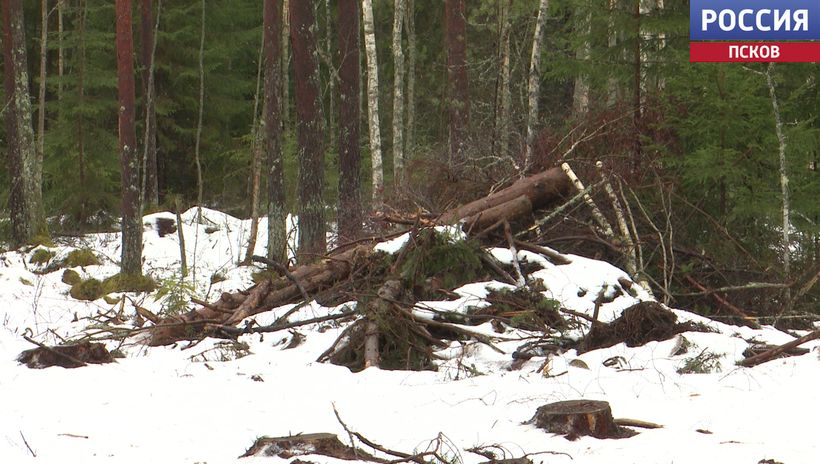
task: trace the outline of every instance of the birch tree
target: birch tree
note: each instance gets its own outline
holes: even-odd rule
[[[576,8],[576,29],[581,32],[580,36],[583,37],[576,51],[576,58],[583,67],[589,59],[591,46],[590,42],[591,28],[591,6],[587,4],[582,8]],[[573,93],[573,113],[577,116],[583,115],[587,113],[589,105],[589,98],[590,88],[587,73],[581,70],[576,77]]]
[[[415,150],[415,113],[416,109],[415,96],[415,88],[416,84],[415,69],[417,58],[417,54],[415,28],[415,17],[414,0],[404,0],[406,8],[404,16],[405,29],[407,34],[407,45],[406,90],[406,114],[404,147],[405,159],[413,154]]]
[[[374,209],[380,209],[383,202],[383,193],[384,187],[379,116],[378,97],[379,86],[378,77],[378,65],[376,49],[374,21],[373,17],[372,0],[362,0],[362,10],[367,70],[367,99],[372,178],[372,199]]]
[[[139,159],[136,148],[134,73],[131,0],[116,0],[116,39],[119,115],[119,141],[121,169],[122,215],[122,249],[121,270],[124,275],[141,275],[142,228],[140,213]]]
[[[402,46],[402,34],[403,16],[405,7],[404,0],[394,0],[394,10],[392,44],[394,67],[393,98],[393,155],[394,183],[397,188],[403,186],[404,168],[403,134],[404,98],[403,90],[404,82],[404,58]]]
[[[509,144],[511,125],[511,104],[512,98],[510,80],[511,65],[510,58],[510,37],[511,33],[510,14],[512,0],[501,0],[499,4],[498,20],[499,24],[499,33],[497,61],[499,70],[497,79],[495,109],[495,135],[493,139],[493,153],[506,158],[509,154]]]
[[[788,280],[791,273],[790,264],[790,250],[791,246],[790,233],[791,226],[790,213],[789,175],[788,175],[786,154],[787,140],[783,127],[773,74],[775,64],[771,61],[766,70],[765,75],[770,96],[775,122],[776,135],[778,140],[779,166],[779,170],[781,189],[782,213],[782,235],[781,239],[782,255],[784,276]],[[786,287],[786,301],[791,300],[790,288]]]
[[[533,40],[528,83],[528,111],[525,156],[523,170],[526,171],[532,162],[533,148],[535,137],[536,126],[539,116],[540,78],[540,64],[541,50],[544,34],[544,26],[546,21],[548,6],[548,0],[540,0],[539,8]]]
[[[47,234],[42,198],[42,160],[36,148],[32,123],[32,111],[30,99],[25,40],[25,29],[21,0],[4,0],[2,4],[3,10],[4,79],[5,91],[6,136],[8,140],[8,169],[11,185],[9,199],[9,203],[12,226],[12,240],[17,246],[30,241],[36,236]]]

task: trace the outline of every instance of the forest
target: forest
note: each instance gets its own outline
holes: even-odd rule
[[[649,283],[660,300],[719,317],[751,316],[767,322],[817,313],[820,252],[820,178],[817,168],[820,133],[817,63],[689,63],[688,2],[601,0],[315,0],[208,0],[183,2],[155,0],[3,0],[2,119],[0,149],[7,158],[0,168],[0,237],[9,249],[89,232],[123,230],[122,272],[140,274],[141,215],[203,206],[244,218],[268,218],[267,260],[286,262],[286,215],[299,216],[298,263],[311,263],[333,246],[388,233],[392,223],[433,219],[452,208],[566,162],[588,187],[585,191],[612,221],[628,211],[628,225],[609,235],[583,203],[576,202],[541,227],[531,240],[563,251],[610,261]]]

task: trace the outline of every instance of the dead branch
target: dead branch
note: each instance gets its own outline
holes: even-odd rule
[[[769,361],[777,357],[787,351],[810,341],[820,338],[820,328],[808,334],[789,342],[774,348],[758,355],[747,358],[739,362],[738,365],[745,367],[752,367]]]
[[[723,305],[736,315],[746,322],[751,328],[759,329],[760,326],[755,319],[749,316],[742,310],[725,299],[713,292],[708,292],[708,289],[690,276],[685,276],[685,280],[697,288],[702,292],[706,292],[712,296],[717,301]]]
[[[756,282],[750,282],[745,285],[729,286],[712,289],[706,289],[700,292],[678,293],[674,293],[671,295],[682,297],[686,297],[710,295],[714,293],[735,292],[760,289],[785,288],[790,286],[788,284],[780,283]]]
[[[521,249],[545,256],[551,260],[557,265],[564,265],[572,263],[572,260],[561,254],[549,248],[526,242],[519,240],[515,240],[515,244]]]
[[[614,421],[616,425],[621,426],[633,427],[651,429],[663,428],[663,425],[658,424],[650,422],[640,420],[625,418],[615,418]]]

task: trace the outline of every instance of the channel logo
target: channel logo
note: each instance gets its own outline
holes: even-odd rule
[[[820,62],[820,0],[690,0],[690,62]]]

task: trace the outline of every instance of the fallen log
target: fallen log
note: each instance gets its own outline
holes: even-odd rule
[[[761,364],[776,358],[785,352],[800,345],[816,339],[820,338],[820,328],[808,334],[758,355],[747,358],[738,363],[740,366],[751,367]]]
[[[571,192],[572,184],[566,174],[559,168],[553,168],[532,176],[520,179],[510,186],[504,189],[444,213],[439,219],[440,223],[453,224],[465,218],[471,217],[495,207],[513,200],[523,195],[529,199],[533,209],[540,209],[566,196]]]

